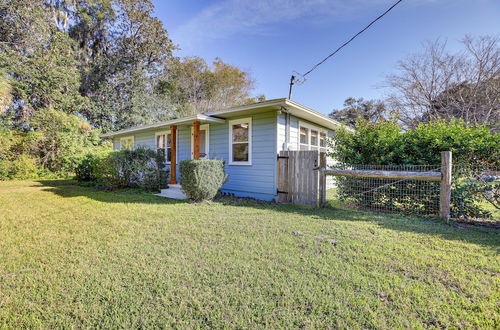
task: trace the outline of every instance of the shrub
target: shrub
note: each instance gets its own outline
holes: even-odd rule
[[[113,154],[112,150],[107,152],[100,152],[90,153],[84,156],[75,170],[76,179],[82,182],[87,181],[91,181],[110,184],[118,184],[118,175],[113,163]]]
[[[441,151],[452,150],[454,164],[468,166],[480,164],[490,164],[498,167],[500,158],[499,152],[500,134],[492,134],[486,125],[470,125],[460,120],[452,120],[448,122],[441,120],[420,124],[414,128],[405,130],[394,120],[376,123],[360,122],[355,131],[339,130],[330,144],[333,150],[330,155],[340,162],[339,166],[373,165],[375,168],[379,165],[435,165],[439,169],[441,161]],[[409,212],[435,209],[435,197],[429,196],[424,187],[434,191],[439,191],[439,183],[405,181],[397,181],[381,190],[377,188],[383,185],[383,180],[371,180],[348,178],[339,178],[337,190],[340,197],[345,200],[352,200],[354,203],[368,207],[375,205],[386,208]],[[487,217],[490,213],[483,209],[480,202],[484,200],[484,194],[476,193],[477,187],[470,182],[466,185],[463,176],[454,174],[452,193],[452,215],[462,217]],[[392,194],[397,190],[401,194]],[[360,191],[366,192],[360,195]]]
[[[112,145],[110,141],[101,141],[98,130],[93,130],[88,123],[79,119],[75,116],[66,114],[55,110],[48,109],[34,115],[26,129],[12,129],[4,124],[0,117],[0,159],[2,163],[0,169],[0,180],[7,180],[25,178],[49,178],[65,177],[75,173],[77,166],[81,163],[88,153],[96,153],[111,150]],[[30,169],[34,172],[26,173]]]
[[[9,179],[18,180],[33,179],[39,177],[40,171],[36,163],[36,159],[31,157],[27,155],[22,154],[8,165],[8,175]]]
[[[469,179],[459,179],[453,183],[452,187],[451,210],[451,216],[454,218],[492,218],[492,213],[488,210],[484,209],[476,202],[482,199],[479,195],[485,191],[484,186],[481,182],[468,180]]]
[[[498,147],[500,143],[500,134],[492,134],[486,125],[468,125],[460,120],[453,120],[449,122],[442,120],[426,123],[420,123],[416,128],[405,130],[393,120],[376,123],[360,122],[354,132],[343,129],[337,131],[331,144],[333,150],[331,156],[344,164],[355,165],[361,164],[380,165],[402,165],[409,164],[414,165],[427,164],[432,165],[441,163],[440,152],[449,150],[453,152],[453,160],[455,164],[484,163],[492,163],[498,165],[500,158],[500,151]]]
[[[81,161],[79,165],[76,167],[75,172],[76,179],[79,181],[94,181],[95,179],[92,172],[93,172],[93,168],[95,163],[95,160],[93,154],[87,154]]]
[[[151,149],[141,147],[134,150],[126,150],[113,153],[113,166],[117,173],[117,178],[119,182],[127,186],[137,186],[145,190],[154,191],[167,187],[168,183],[167,183],[169,171],[166,168],[164,154]]]
[[[165,168],[165,160],[164,156],[151,149],[141,148],[134,150],[129,150],[95,153],[86,155],[76,169],[76,178],[80,181],[92,181],[104,184],[121,186],[126,187],[138,187],[150,191],[157,191],[167,186],[169,170]]]
[[[9,178],[9,172],[8,167],[9,163],[8,161],[4,159],[0,159],[0,181],[8,180]]]
[[[184,191],[189,199],[196,201],[210,200],[213,199],[222,186],[226,179],[226,175],[224,171],[224,162],[221,160],[185,160],[180,162],[180,170],[181,178],[180,183]]]

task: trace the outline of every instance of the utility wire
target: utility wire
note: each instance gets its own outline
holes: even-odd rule
[[[326,57],[321,61],[313,66],[309,71],[302,75],[301,74],[302,78],[309,74],[326,61],[337,53],[343,48],[351,42],[357,37],[369,28],[376,22],[386,15],[388,13],[395,7],[404,0],[399,0],[390,7],[383,13],[375,19],[368,24],[367,26],[357,33],[351,38],[339,47],[332,53]]]

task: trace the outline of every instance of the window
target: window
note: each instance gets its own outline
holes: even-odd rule
[[[303,144],[308,144],[308,139],[309,141],[308,134],[308,128],[302,127],[300,127],[300,143]]]
[[[299,150],[318,150],[321,152],[326,152],[326,139],[327,135],[326,131],[317,126],[314,126],[310,124],[301,122],[300,127]]]
[[[252,127],[251,118],[246,118],[244,119],[233,120],[229,122],[229,135],[230,139],[229,152],[229,164],[236,165],[251,165],[251,151],[252,147],[251,143],[252,137]]]
[[[128,137],[126,137],[120,138],[120,150],[126,150],[124,149],[133,150],[134,146],[134,137],[132,136]]]
[[[171,149],[170,144],[171,136],[170,131],[166,131],[168,132],[164,132],[156,133],[156,147],[157,151],[163,153],[166,157],[166,161],[168,165],[171,161]]]
[[[309,129],[301,126],[300,129],[300,146],[299,150],[309,150],[308,143],[309,145]]]
[[[311,135],[310,140],[311,150],[318,150],[318,131],[314,130],[311,130]]]
[[[166,148],[167,144],[166,139],[166,133],[156,133],[156,148],[157,152],[163,155],[163,157],[165,157],[167,152]]]
[[[320,132],[320,151],[322,152],[326,152],[326,133],[324,132]]]

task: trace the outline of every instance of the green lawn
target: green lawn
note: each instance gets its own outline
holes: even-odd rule
[[[500,234],[495,229],[463,227],[445,224],[438,221],[329,209],[318,209],[226,199],[220,202],[195,204],[169,200],[138,192],[107,192],[75,186],[70,181],[22,182],[0,182],[0,328],[111,327],[274,327],[477,327],[498,328],[500,324],[499,310]]]

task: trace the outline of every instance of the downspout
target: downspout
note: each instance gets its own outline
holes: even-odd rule
[[[290,134],[290,123],[291,121],[290,114],[286,108],[282,106],[280,110],[285,114],[285,139],[284,143],[283,150],[289,150]]]

